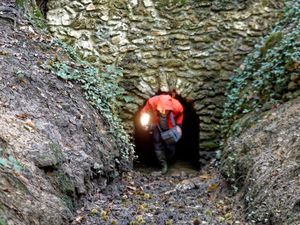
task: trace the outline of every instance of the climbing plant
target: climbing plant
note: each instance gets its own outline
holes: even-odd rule
[[[82,61],[73,48],[58,40],[56,40],[57,45],[61,46],[73,60],[74,62],[62,60],[57,56],[45,66],[50,68],[57,76],[63,79],[73,81],[80,83],[84,91],[85,97],[101,114],[104,118],[105,123],[109,129],[109,133],[114,137],[114,142],[120,150],[122,159],[129,159],[129,157],[133,155],[134,147],[130,139],[130,137],[125,130],[121,120],[118,115],[119,113],[119,102],[127,98],[125,90],[118,85],[118,80],[123,74],[121,69],[110,66],[106,66],[101,70],[89,64],[88,62]]]
[[[227,135],[232,132],[236,131],[231,125],[243,115],[253,111],[260,111],[274,107],[281,102],[287,100],[287,86],[292,73],[298,71],[300,62],[300,3],[296,2],[285,9],[282,20],[274,27],[270,34],[261,39],[260,43],[255,46],[255,50],[246,58],[240,68],[236,70],[234,75],[232,76],[228,85],[226,95],[227,99],[224,106],[222,125],[223,135]]]
[[[12,170],[16,172],[20,172],[23,168],[22,164],[16,159],[13,156],[6,153],[6,148],[0,146],[0,168],[7,168]]]
[[[22,170],[22,166],[19,161],[18,161],[12,156],[10,156],[7,158],[0,157],[0,168],[3,167],[10,168],[8,169],[13,169],[15,171],[20,172]]]
[[[45,1],[41,0],[16,0],[16,4],[19,10],[21,10],[24,16],[33,24],[37,27],[41,29],[45,29],[47,27],[45,19],[45,16],[41,10],[41,6],[46,4]]]

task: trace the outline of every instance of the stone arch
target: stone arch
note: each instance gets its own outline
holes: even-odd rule
[[[180,95],[176,94],[175,90],[173,90],[173,95],[176,99],[180,101],[184,108],[184,118],[182,127],[183,133],[182,139],[176,144],[176,153],[175,158],[181,160],[186,161],[198,168],[199,164],[199,135],[200,131],[199,122],[199,118],[196,112],[193,107],[193,102],[188,100]],[[136,147],[136,152],[138,156],[140,161],[147,164],[155,164],[156,158],[153,149],[153,143],[152,136],[149,132],[144,130],[141,126],[139,121],[140,117],[139,110],[135,113],[133,121],[134,125],[134,130],[133,134]],[[167,93],[162,91],[159,91],[155,94]]]
[[[225,88],[228,80],[233,73],[235,69],[239,67],[243,59],[252,49],[258,40],[276,21],[278,17],[278,8],[284,7],[281,1],[266,0],[240,1],[225,2],[221,0],[203,1],[183,1],[179,5],[178,1],[134,0],[49,0],[48,7],[47,19],[53,34],[65,41],[73,44],[76,50],[81,53],[82,57],[97,66],[102,65],[115,65],[123,68],[124,75],[119,84],[123,86],[132,100],[124,102],[122,117],[129,131],[133,130],[133,119],[135,114],[148,98],[161,90],[166,91],[175,89],[179,95],[193,102],[193,108],[199,118],[199,147],[202,159],[218,147],[219,131],[218,125],[222,115]],[[166,1],[169,4],[158,4]],[[176,1],[178,4],[172,5]]]

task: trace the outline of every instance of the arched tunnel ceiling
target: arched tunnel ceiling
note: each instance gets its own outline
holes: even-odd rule
[[[194,109],[199,117],[200,125],[200,150],[215,149],[219,131],[217,126],[221,117],[224,99],[225,87],[229,77],[237,67],[241,64],[242,60],[251,50],[260,37],[273,25],[279,16],[278,9],[283,7],[282,1],[268,0],[236,1],[214,0],[155,0],[48,0],[48,7],[47,20],[54,35],[71,44],[79,51],[83,58],[93,63],[97,66],[112,64],[124,68],[124,76],[120,83],[128,92],[133,100],[124,104],[123,118],[132,128],[132,117],[145,102],[145,100],[159,91],[167,91],[175,89],[178,94],[188,101],[194,101]]]

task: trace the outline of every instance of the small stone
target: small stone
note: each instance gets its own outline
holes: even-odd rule
[[[145,7],[149,7],[153,6],[153,2],[150,0],[144,0],[143,2]]]
[[[290,79],[292,80],[290,81],[296,81],[300,80],[300,74],[292,74]]]
[[[152,56],[152,54],[148,52],[146,52],[142,54],[142,58],[147,59],[151,58]]]
[[[138,4],[138,0],[130,0],[130,3],[134,6],[132,7],[136,7]]]
[[[108,15],[104,15],[101,17],[101,21],[102,20],[107,22],[109,19]]]
[[[92,3],[92,0],[81,0],[80,2],[84,4],[88,4]]]
[[[92,11],[96,9],[95,5],[91,4],[87,6],[86,9],[88,11]]]
[[[289,81],[288,88],[289,91],[293,91],[297,89],[298,87],[298,86],[295,82],[291,81],[290,83]]]
[[[112,44],[116,45],[120,43],[121,39],[120,40],[120,36],[115,36],[111,38],[111,40]]]

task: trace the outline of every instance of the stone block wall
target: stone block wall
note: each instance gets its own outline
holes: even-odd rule
[[[283,7],[282,1],[268,0],[236,1],[218,0],[78,0],[49,0],[47,18],[51,31],[56,36],[75,47],[83,58],[100,67],[104,65],[115,65],[124,69],[124,77],[118,81],[127,91],[131,100],[125,103],[122,116],[129,128],[133,126],[133,117],[147,99],[159,91],[165,91],[176,90],[177,94],[194,104],[194,108],[200,120],[200,149],[204,151],[216,148],[219,133],[218,126],[223,107],[225,86],[234,69],[238,68],[244,56],[248,54],[261,36],[277,21],[280,14],[279,9]]]

